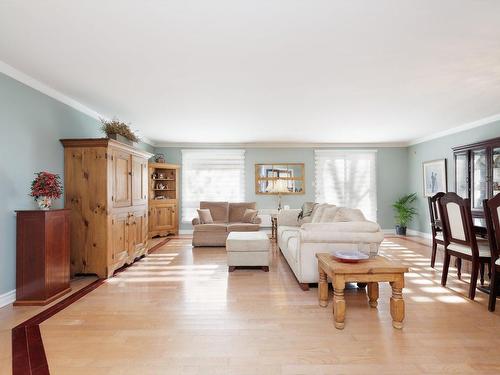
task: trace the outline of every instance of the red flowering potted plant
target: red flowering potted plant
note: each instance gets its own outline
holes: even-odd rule
[[[30,196],[32,196],[42,210],[48,210],[51,208],[53,199],[57,199],[61,197],[63,190],[60,177],[58,174],[54,174],[44,171],[35,173],[36,177],[33,181],[31,185],[31,191]]]

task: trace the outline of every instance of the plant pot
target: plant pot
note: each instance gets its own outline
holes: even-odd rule
[[[406,236],[407,227],[396,225],[395,230],[396,230],[396,234],[399,235]]]
[[[114,134],[114,133],[108,135],[108,138],[115,140],[122,143],[126,144],[130,146],[134,146],[134,142],[123,136],[119,134]]]
[[[48,197],[44,196],[41,196],[36,199],[36,200],[40,209],[43,210],[50,210],[50,209],[52,206],[52,199]]]

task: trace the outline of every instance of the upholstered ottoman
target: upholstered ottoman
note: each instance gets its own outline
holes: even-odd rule
[[[269,260],[270,240],[265,232],[255,231],[257,232],[233,232],[229,233],[226,242],[227,259],[230,272],[234,271],[235,268],[239,266],[261,266],[264,271],[269,272]]]

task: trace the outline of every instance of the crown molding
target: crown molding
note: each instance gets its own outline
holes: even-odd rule
[[[419,138],[415,140],[408,143],[407,146],[411,146],[426,142],[443,137],[461,132],[472,129],[489,124],[493,122],[500,121],[500,113],[492,116],[487,117],[468,123],[459,126],[443,131],[439,132],[429,136]]]
[[[95,119],[107,118],[74,99],[68,96],[38,80],[18,70],[2,61],[0,61],[0,72],[44,94],[77,110]]]
[[[173,142],[156,142],[155,147],[196,148],[321,148],[357,148],[361,147],[374,148],[408,147],[408,144],[403,142],[393,143],[304,143],[282,142],[277,143],[263,142],[239,143],[221,143],[183,142],[179,143]]]

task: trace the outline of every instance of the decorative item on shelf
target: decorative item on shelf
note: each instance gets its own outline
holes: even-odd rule
[[[163,173],[159,173],[157,178],[160,179],[164,179],[165,177]]]
[[[166,186],[162,183],[158,183],[157,185],[157,189],[161,190],[165,190],[166,188]]]
[[[165,156],[164,154],[160,153],[155,155],[155,162],[158,163],[166,163]]]
[[[424,196],[429,197],[433,196],[439,192],[447,192],[447,176],[446,159],[440,159],[431,161],[423,162],[423,174]]]
[[[398,199],[393,205],[393,207],[396,213],[395,215],[396,223],[396,235],[406,235],[407,224],[410,223],[414,216],[418,214],[416,208],[412,206],[415,202],[417,197],[417,193],[413,193],[404,196]]]
[[[281,196],[283,193],[287,193],[289,192],[288,185],[288,181],[283,179],[278,178],[277,180],[270,180],[267,188],[266,189],[267,192],[273,193],[277,193],[278,195],[278,210],[281,211],[282,207]]]
[[[35,174],[37,177],[32,181],[30,194],[38,204],[40,209],[44,210],[48,210],[51,208],[53,199],[58,199],[61,197],[63,190],[60,177],[58,174],[54,174],[44,171],[36,173]]]
[[[121,121],[115,117],[111,120],[106,120],[101,118],[100,120],[102,124],[101,130],[105,133],[107,137],[132,146],[134,142],[139,142],[139,137],[128,127],[130,126]]]

